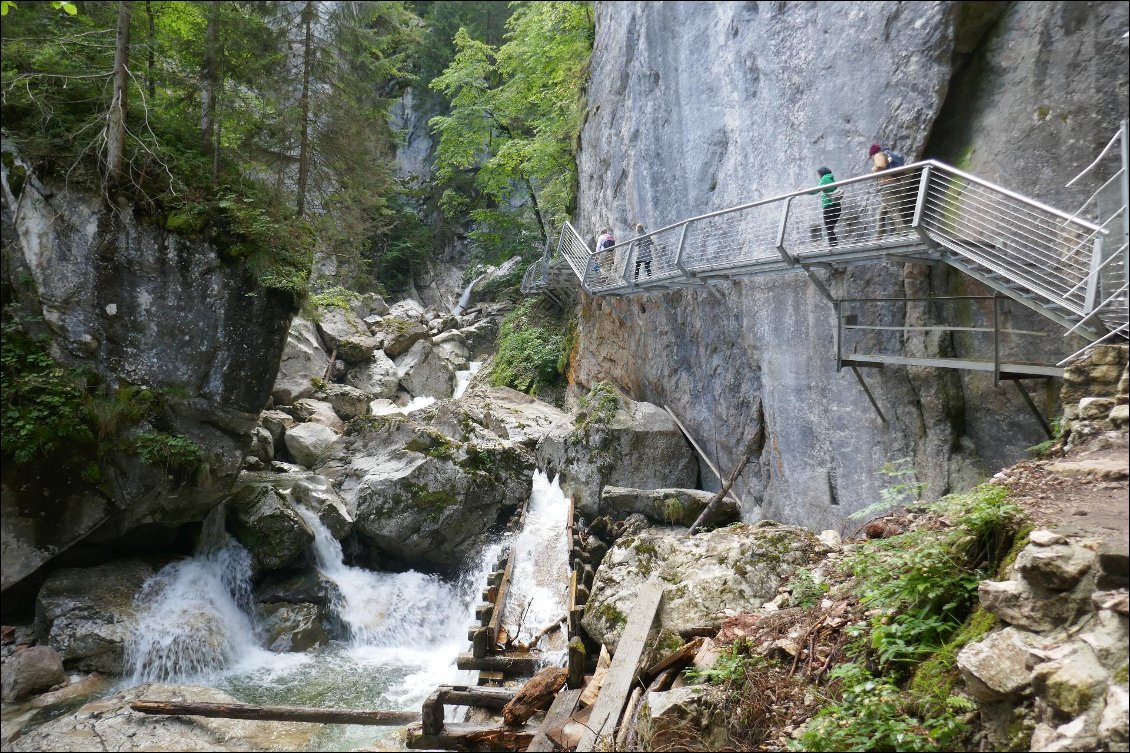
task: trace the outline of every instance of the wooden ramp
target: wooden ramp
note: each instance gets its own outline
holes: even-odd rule
[[[648,581],[640,590],[620,639],[609,670],[589,718],[588,728],[578,743],[576,751],[592,751],[599,740],[611,736],[615,731],[623,708],[635,679],[637,667],[646,644],[664,591],[664,586],[656,581]]]

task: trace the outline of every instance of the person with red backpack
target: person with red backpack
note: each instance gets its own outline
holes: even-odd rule
[[[877,223],[876,240],[891,232],[904,232],[907,226],[900,203],[908,199],[906,192],[901,188],[901,184],[908,179],[907,175],[879,177],[880,208]],[[872,163],[872,173],[879,173],[903,166],[905,162],[904,158],[898,153],[873,142],[868,153]]]

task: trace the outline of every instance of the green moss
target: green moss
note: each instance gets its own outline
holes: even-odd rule
[[[1002,558],[994,573],[995,579],[1000,580],[1007,579],[1008,573],[1021,551],[1028,545],[1030,533],[1035,529],[1035,525],[1030,523],[1026,523],[1017,530],[1013,537],[1011,545]]]
[[[680,500],[674,497],[668,497],[660,502],[657,501],[658,512],[664,521],[672,525],[684,520],[686,513],[685,507]]]
[[[1122,666],[1113,673],[1112,677],[1115,683],[1126,684],[1130,681],[1130,663],[1124,662]]]
[[[589,394],[578,401],[580,408],[576,422],[576,426],[581,429],[585,429],[610,425],[621,407],[621,396],[615,386],[608,382],[601,382],[593,387]]]
[[[615,627],[625,625],[627,621],[626,616],[618,609],[609,602],[607,602],[596,608],[596,614],[601,620],[611,627]]]
[[[458,498],[451,490],[434,490],[420,484],[410,483],[405,486],[411,497],[411,502],[418,509],[426,513],[431,521],[438,520],[446,510],[459,504]]]
[[[1044,105],[1036,107],[1036,117],[1038,121],[1042,122],[1047,120],[1050,114],[1051,110],[1048,106]]]
[[[454,456],[458,446],[439,432],[423,430],[405,444],[405,449],[427,455],[434,458],[443,459],[450,459]]]
[[[332,307],[348,311],[361,300],[361,296],[355,292],[339,286],[334,286],[309,296],[309,304],[314,307]]]

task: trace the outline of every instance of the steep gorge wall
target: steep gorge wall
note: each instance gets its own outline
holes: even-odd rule
[[[14,181],[6,163],[3,184],[3,272],[6,291],[19,301],[35,335],[48,338],[52,355],[69,366],[89,370],[112,389],[135,386],[163,396],[161,414],[125,431],[158,431],[190,438],[202,452],[209,474],[188,480],[172,478],[167,468],[142,463],[136,454],[117,447],[113,436],[104,439],[98,478],[74,479],[55,468],[4,466],[2,514],[3,590],[7,590],[59,556],[105,558],[115,551],[163,552],[173,543],[179,526],[201,520],[229,489],[241,465],[248,434],[269,398],[293,310],[293,301],[263,289],[246,262],[228,259],[206,241],[178,236],[136,216],[132,208],[108,206],[99,195],[41,183],[32,173]],[[87,549],[86,556],[74,548],[81,542]]]
[[[813,184],[818,165],[828,165],[839,178],[866,173],[868,143],[892,143],[909,157],[937,156],[1053,204],[1072,206],[1082,199],[1060,189],[1112,135],[1126,106],[1126,7],[1118,3],[643,3],[598,3],[587,121],[581,139],[578,229],[592,236],[607,224],[625,237],[636,220],[652,229],[687,217]],[[583,299],[574,378],[583,385],[610,378],[636,398],[670,406],[723,468],[733,467],[753,441],[756,457],[739,482],[747,518],[766,517],[817,527],[848,527],[847,514],[879,499],[879,469],[885,461],[910,456],[933,496],[958,488],[1022,455],[1023,448],[1044,438],[1019,397],[983,379],[950,371],[886,368],[864,374],[888,421],[882,423],[850,371],[835,373],[833,309],[801,271],[625,299]],[[946,270],[919,265],[875,265],[822,274],[834,295],[871,297],[978,292]],[[962,344],[924,338],[906,343],[911,353],[961,351]],[[1053,330],[1016,305],[1008,316],[1013,324]],[[1063,356],[1064,342],[1053,336],[1045,348]]]

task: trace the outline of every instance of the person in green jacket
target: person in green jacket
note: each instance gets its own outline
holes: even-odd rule
[[[838,246],[838,239],[833,229],[840,219],[842,208],[841,204],[842,190],[832,187],[818,189],[823,211],[823,220],[830,247]],[[828,167],[819,167],[817,173],[821,176],[818,186],[825,186],[835,182],[835,178]]]

